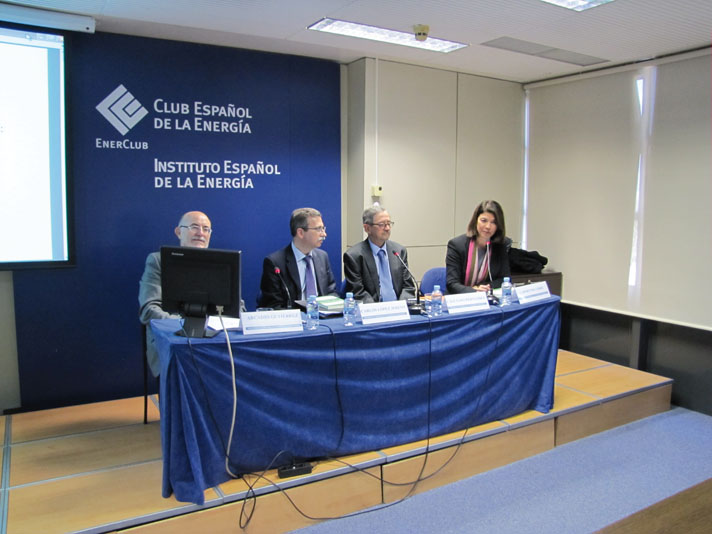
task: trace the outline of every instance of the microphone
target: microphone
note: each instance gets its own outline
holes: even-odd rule
[[[417,280],[409,269],[407,265],[401,257],[398,251],[393,251],[393,253],[398,259],[412,279],[414,283],[416,291],[416,308],[415,313],[420,313],[421,309],[420,298],[420,292],[418,286]]]
[[[487,297],[489,302],[493,304],[499,304],[499,299],[494,295],[493,290],[493,282],[491,270],[490,255],[490,241],[488,240],[486,244],[487,249],[486,252],[487,269],[490,282],[490,288],[487,292]]]
[[[490,260],[490,241],[488,240],[486,244],[486,254],[487,270],[490,281],[490,291],[487,293],[491,294],[492,290],[492,280]]]
[[[291,295],[287,286],[281,274],[281,271],[279,267],[275,266],[274,268],[274,272],[279,278],[284,288],[287,295],[287,308],[291,309],[292,307],[292,302]]]

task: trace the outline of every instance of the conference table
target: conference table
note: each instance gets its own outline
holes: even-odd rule
[[[239,331],[228,331],[231,358],[225,331],[211,338],[185,338],[176,335],[180,320],[168,319],[151,321],[161,362],[160,399],[163,464],[163,497],[173,494],[180,501],[203,504],[204,490],[231,479],[225,468],[225,454],[229,442],[229,467],[233,474],[245,474],[300,461],[348,455],[421,440],[518,414],[529,409],[547,413],[552,407],[560,322],[559,298],[554,296],[534,303],[495,307],[485,311],[436,317],[412,316],[408,321],[346,327],[340,318],[322,320],[317,330],[290,333],[246,335]]]

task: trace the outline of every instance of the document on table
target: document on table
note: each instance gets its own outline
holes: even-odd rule
[[[239,318],[223,316],[222,319],[225,326],[225,329],[230,330],[238,329],[240,325],[240,320]],[[224,330],[220,321],[220,317],[216,316],[209,316],[207,327],[218,331]]]

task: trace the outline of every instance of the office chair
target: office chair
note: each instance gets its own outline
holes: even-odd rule
[[[423,295],[432,292],[434,285],[439,285],[442,293],[446,293],[446,267],[438,267],[429,269],[425,272],[420,284],[420,290]]]
[[[147,337],[146,330],[147,326],[141,323],[142,341],[143,374],[144,386],[143,392],[144,394],[144,424],[147,424],[148,391],[148,372],[147,349]]]
[[[144,399],[144,424],[148,424],[148,399],[150,395],[149,392],[149,382],[151,374],[147,358],[147,331],[148,325],[141,324],[142,336],[143,375],[144,381],[143,391]],[[160,376],[156,376],[156,384],[160,392]]]
[[[338,287],[338,294],[340,298],[344,299],[346,294],[346,279],[343,279]]]

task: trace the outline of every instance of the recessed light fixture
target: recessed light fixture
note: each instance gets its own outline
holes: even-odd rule
[[[541,1],[576,11],[583,11],[604,4],[614,1],[615,0],[541,0]]]
[[[429,37],[424,40],[416,40],[416,31],[409,33],[335,19],[324,18],[307,27],[307,29],[342,35],[361,38],[429,50],[444,53],[448,53],[469,46],[466,44]]]
[[[595,57],[532,42],[517,39],[505,36],[489,41],[481,43],[482,45],[501,49],[559,61],[582,66],[589,66],[604,63],[608,61],[607,59]]]

